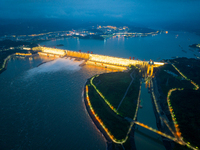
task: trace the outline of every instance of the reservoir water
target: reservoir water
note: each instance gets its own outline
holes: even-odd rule
[[[155,36],[139,37],[128,38],[122,37],[115,37],[104,40],[83,39],[71,38],[62,39],[40,43],[42,45],[53,47],[59,44],[63,44],[65,46],[61,46],[57,48],[76,51],[80,50],[83,52],[91,51],[96,54],[99,54],[120,57],[127,58],[131,57],[135,57],[135,59],[146,60],[152,59],[157,62],[158,60],[170,58],[178,56],[179,57],[195,57],[194,54],[200,56],[199,52],[197,50],[191,51],[189,45],[200,42],[200,36],[191,33],[173,32],[169,32],[169,34],[159,34]]]
[[[35,57],[31,58],[21,59],[13,58],[8,63],[7,70],[0,74],[0,133],[0,149],[54,149],[99,150],[106,150],[106,142],[102,135],[97,129],[88,115],[81,97],[84,84],[86,79],[96,74],[105,73],[110,71],[95,67],[87,66],[79,67],[80,62],[76,62],[63,58],[43,64],[37,67],[41,62],[46,61],[46,58]],[[150,59],[159,60],[165,58],[169,58],[177,56],[182,57],[194,57],[194,54],[199,56],[199,53],[194,48],[192,52],[188,46],[195,43],[199,43],[200,37],[196,35],[188,33],[171,33],[167,34],[160,34],[155,36],[131,38],[128,39],[123,37],[115,38],[110,38],[105,41],[88,39],[89,40],[70,38],[53,41],[42,42],[41,45],[51,46],[55,46],[59,44],[64,44],[64,46],[59,48],[77,51],[81,50],[84,52],[93,51],[93,53],[127,58],[130,56],[141,59]],[[159,149],[163,150],[163,146],[160,142],[159,136],[151,132],[139,127],[137,132],[135,132],[136,147],[139,150],[145,149],[144,144],[150,150]],[[142,122],[156,129],[155,118],[150,97],[143,85],[142,86],[141,98],[143,99],[143,108],[138,111],[138,121]]]

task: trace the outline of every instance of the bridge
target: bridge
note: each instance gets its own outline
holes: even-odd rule
[[[85,64],[89,65],[100,66],[100,67],[114,69],[124,71],[122,70],[127,70],[127,69],[130,65],[134,65],[134,66],[138,65],[147,68],[149,61],[145,61],[129,59],[122,58],[96,54],[86,53],[79,51],[80,52],[75,51],[59,49],[55,48],[45,47],[38,46],[40,47],[33,47],[32,50],[38,51],[39,56],[40,55],[44,55],[50,57],[72,57],[85,60]],[[160,67],[158,66],[164,65],[164,63],[158,62],[154,62],[153,66],[156,67]]]

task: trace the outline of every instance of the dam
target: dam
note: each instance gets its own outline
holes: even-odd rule
[[[81,52],[74,51],[68,50],[59,49],[55,48],[45,47],[37,46],[39,47],[33,47],[32,50],[37,51],[39,55],[43,55],[49,57],[70,57],[75,58],[79,60],[84,60],[86,65],[90,65],[97,66],[105,68],[113,69],[122,71],[127,70],[130,65],[132,65],[137,66],[135,65],[141,66],[145,68],[147,68],[149,61],[134,60],[130,59],[115,57],[103,55],[93,54]],[[164,65],[164,63],[158,62],[154,62],[154,67],[158,67],[162,65]]]

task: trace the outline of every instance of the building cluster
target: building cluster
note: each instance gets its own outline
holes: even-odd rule
[[[0,46],[0,51],[14,50],[17,49],[24,50],[28,50],[26,51],[32,50],[29,46],[21,45],[19,46],[11,47],[5,48],[4,46]]]
[[[138,37],[151,35],[153,36],[159,33],[159,31],[147,33],[143,33],[133,32],[126,26],[121,27],[111,26],[102,26],[98,25],[97,27],[93,26],[86,29],[82,29],[66,31],[60,31],[44,33],[35,34],[27,35],[5,35],[1,37],[0,36],[0,41],[7,40],[7,39],[15,41],[37,41],[54,40],[59,38],[72,37],[85,37],[95,35],[98,37],[104,38],[113,37],[118,37],[122,36],[127,37],[133,37],[140,36]]]

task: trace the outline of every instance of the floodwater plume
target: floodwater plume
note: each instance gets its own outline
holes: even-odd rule
[[[79,65],[84,61],[74,61],[67,58],[68,59],[64,58],[58,58],[58,59],[48,62],[47,62],[27,71],[27,73],[26,77],[32,77],[32,76],[44,73],[52,73],[62,71],[66,71],[68,73],[77,71],[81,69],[81,67]]]

